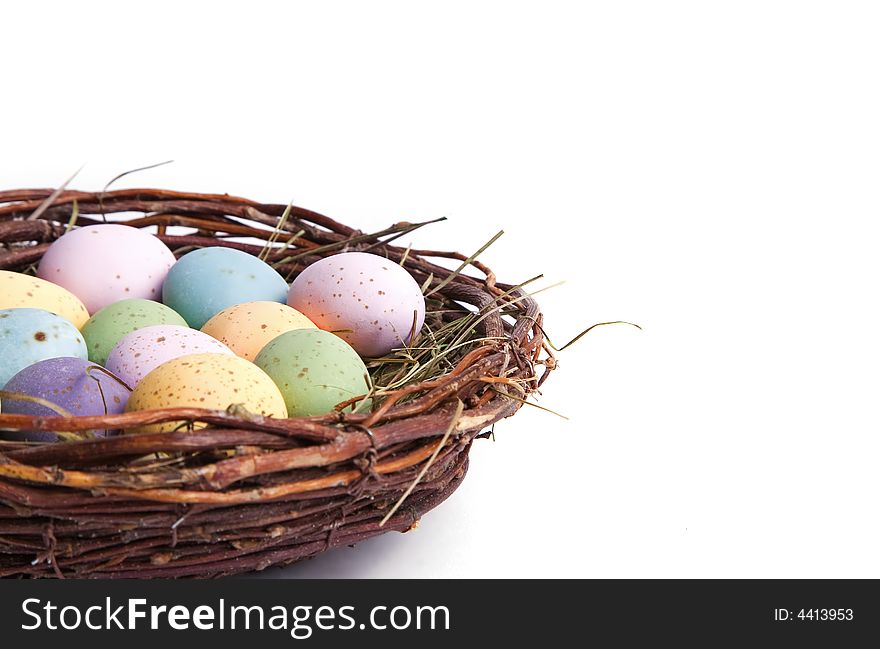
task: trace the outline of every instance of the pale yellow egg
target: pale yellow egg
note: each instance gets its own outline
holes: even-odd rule
[[[144,377],[132,394],[126,406],[127,412],[179,407],[189,407],[225,410],[234,404],[253,414],[281,418],[287,418],[287,409],[280,391],[268,375],[255,365],[237,356],[221,354],[195,354],[174,359],[159,366]],[[145,426],[128,432],[153,432],[174,430],[181,426],[181,422],[168,422],[161,424]]]
[[[42,279],[20,273],[8,271],[0,271],[0,309],[23,308],[43,309],[62,317],[81,329],[89,319],[89,313],[81,300],[64,288]]]
[[[301,329],[317,329],[316,325],[299,311],[286,305],[268,301],[258,301],[240,304],[227,308],[213,317],[202,327],[201,331],[224,343],[240,357],[253,361],[262,349],[275,338],[289,331]]]

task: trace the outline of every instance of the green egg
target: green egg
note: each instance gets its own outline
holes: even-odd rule
[[[367,394],[368,390],[366,366],[354,349],[339,337],[329,332],[315,329],[302,329],[289,331],[271,340],[260,352],[255,359],[255,364],[271,377],[282,393],[291,417],[324,415],[333,411],[336,405],[353,398]],[[358,403],[359,411],[369,410],[369,403]]]
[[[82,334],[87,344],[89,360],[100,365],[105,365],[109,354],[116,344],[126,335],[141,328],[156,325],[175,325],[187,327],[186,321],[177,313],[169,307],[157,302],[145,299],[128,299],[111,304],[96,312],[83,327]]]

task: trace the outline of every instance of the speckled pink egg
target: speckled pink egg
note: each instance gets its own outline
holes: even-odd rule
[[[321,329],[335,333],[348,343],[363,357],[380,357],[409,343],[412,331],[419,332],[424,324],[425,314],[425,302],[419,283],[400,265],[383,257],[369,253],[349,252],[331,256],[310,265],[293,281],[288,297],[288,304],[305,315]]]
[[[154,235],[133,227],[116,224],[101,224],[75,229],[62,236],[49,247],[41,261],[37,273],[39,277],[65,288],[81,300],[91,314],[110,304],[124,299],[139,298],[160,301],[162,296],[162,286],[169,271],[176,261],[168,247]]]
[[[156,325],[137,330],[123,337],[111,351],[107,359],[106,368],[134,389],[146,375],[159,366],[171,360],[187,355],[212,353],[231,355],[235,355],[225,344],[200,331],[177,325]]]

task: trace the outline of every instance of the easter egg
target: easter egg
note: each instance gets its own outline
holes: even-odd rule
[[[422,329],[425,317],[425,301],[420,287],[413,277],[400,265],[380,256],[367,253],[351,252],[334,255],[309,265],[294,281],[289,291],[288,304],[303,313],[321,329],[334,332],[353,347],[363,357],[380,357],[394,349],[404,347],[409,343],[413,330],[417,333]]]
[[[266,344],[279,335],[288,331],[299,329],[316,329],[315,325],[301,313],[286,305],[275,302],[258,301],[236,305],[222,311],[213,317],[202,327],[201,331],[221,341],[239,356],[252,361]]]
[[[106,368],[121,379],[133,389],[153,370],[168,361],[187,355],[207,353],[234,355],[227,346],[204,333],[183,326],[171,325],[154,325],[137,330],[125,335],[108,354]]]
[[[77,328],[81,328],[86,322],[89,316],[88,311],[80,299],[62,287],[42,279],[15,272],[5,271],[0,271],[0,309],[23,308],[42,309],[58,315],[74,324]]]
[[[73,324],[59,316],[44,310],[27,308],[0,309],[0,386],[4,385],[17,373],[26,367],[43,360],[59,357],[74,357],[87,360],[87,348],[81,334]]]
[[[271,377],[283,395],[290,416],[317,416],[332,412],[335,406],[342,402],[366,394],[369,390],[366,377],[367,371],[365,364],[352,347],[338,337],[328,332],[316,329],[302,329],[287,332],[269,342],[257,356],[254,363]],[[359,410],[368,409],[368,404],[363,404]]]
[[[163,302],[183,316],[191,327],[199,329],[205,325],[208,320],[228,307],[247,302],[260,301],[286,302],[288,285],[278,272],[257,257],[238,250],[222,247],[210,247],[193,251],[183,256],[170,271],[163,289]]]
[[[92,314],[111,303],[130,298],[159,300],[166,275],[175,262],[174,254],[156,236],[133,227],[117,224],[100,224],[73,229],[51,244],[41,260],[37,273],[39,277],[64,287],[79,298]]]
[[[284,400],[276,386],[268,376],[254,364],[234,355],[208,354],[195,354],[174,359],[156,368],[145,377],[131,395],[126,408],[128,412],[174,407],[192,407],[225,410],[231,405],[237,404],[254,414],[279,418],[287,417]],[[179,426],[178,421],[144,427],[132,432],[163,431],[173,430]]]
[[[122,413],[130,395],[128,390],[94,363],[75,357],[61,357],[40,361],[23,369],[13,376],[5,387],[5,391],[39,398],[52,403],[61,408],[60,412],[41,404],[13,397],[3,398],[4,409],[6,413],[36,416],[62,416],[65,412],[75,416],[97,416]],[[46,442],[57,441],[57,435],[51,432],[34,431],[18,433],[0,433],[8,439],[21,439]],[[101,430],[96,432],[102,435],[108,432]]]
[[[106,306],[91,317],[82,329],[82,334],[87,345],[90,360],[101,365],[106,364],[109,353],[123,337],[132,332],[145,327],[157,325],[173,325],[186,327],[187,323],[179,314],[161,303],[143,299],[128,299]]]

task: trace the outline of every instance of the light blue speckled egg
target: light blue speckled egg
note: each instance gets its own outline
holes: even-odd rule
[[[239,304],[256,301],[267,301],[286,303],[289,286],[281,275],[266,263],[254,256],[239,250],[222,247],[210,247],[193,251],[180,258],[168,274],[163,287],[163,302],[183,317],[192,328],[200,329],[212,317],[227,308]]]
[[[41,309],[16,308],[0,310],[0,386],[4,386],[19,371],[42,360],[60,357],[74,357],[87,360],[87,346],[81,334],[73,324],[57,315]]]

